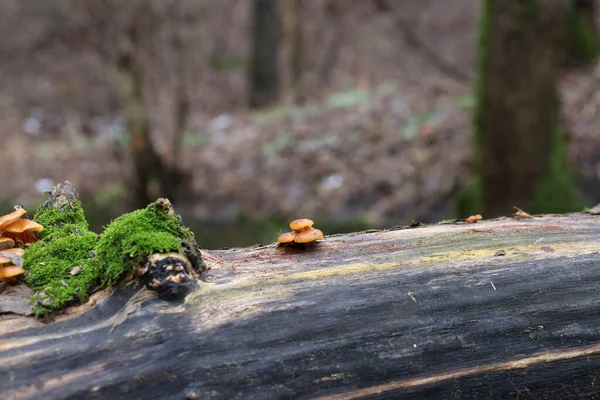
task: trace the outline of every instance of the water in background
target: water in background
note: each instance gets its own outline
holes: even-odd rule
[[[245,247],[260,244],[267,244],[274,243],[280,233],[289,231],[288,222],[275,218],[269,218],[262,220],[241,219],[234,222],[229,222],[205,220],[201,220],[182,214],[183,223],[194,232],[197,242],[202,249],[214,249],[238,247]],[[98,233],[102,232],[111,219],[118,217],[120,213],[113,214],[99,208],[87,207],[84,200],[84,209],[92,231]],[[326,236],[337,233],[346,233],[366,229],[365,225],[357,222],[353,223],[345,223],[326,221],[315,219],[315,226],[323,231]]]

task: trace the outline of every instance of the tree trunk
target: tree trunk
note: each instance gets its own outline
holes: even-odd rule
[[[345,36],[345,27],[343,22],[343,18],[345,11],[345,7],[334,0],[330,0],[325,5],[324,12],[326,16],[326,26],[323,30],[325,31],[323,35],[323,50],[317,66],[317,74],[319,83],[321,87],[326,88],[330,86],[332,73],[337,64],[340,52]]]
[[[164,197],[175,198],[175,188],[181,173],[176,169],[176,165],[169,167],[155,149],[151,136],[151,125],[148,108],[144,96],[145,76],[142,55],[149,50],[155,22],[150,2],[141,0],[130,27],[121,41],[117,51],[116,62],[118,81],[118,88],[123,110],[130,136],[130,145],[134,176],[132,188],[133,192],[132,200],[134,208],[142,208],[158,197]],[[186,115],[187,109],[179,110],[179,107],[187,106],[186,102],[177,103],[178,111]],[[178,127],[183,121],[177,121]]]
[[[117,67],[119,79],[119,89],[122,106],[130,137],[130,145],[134,176],[132,186],[134,207],[139,208],[143,207],[151,201],[151,196],[149,192],[149,188],[152,177],[156,175],[159,163],[159,157],[153,146],[150,135],[150,124],[146,107],[143,99],[142,90],[141,74],[137,67],[133,55],[129,52],[123,52],[118,56]]]
[[[482,21],[480,29],[480,56],[475,131],[482,188],[483,210],[486,216],[507,215],[516,206],[535,212],[562,212],[579,207],[573,196],[573,178],[567,169],[565,148],[556,83],[565,54],[568,41],[568,13],[571,0],[527,1],[514,0],[500,1],[486,0],[484,4]]]
[[[469,225],[451,224],[331,236],[309,249],[279,249],[272,245],[249,248],[203,252],[202,257],[212,268],[197,290],[182,303],[166,303],[143,291],[135,293],[135,281],[115,290],[95,294],[87,304],[74,308],[44,323],[28,317],[0,314],[0,384],[3,399],[86,398],[318,398],[341,399],[364,398],[440,399],[527,398],[560,399],[594,396],[600,376],[600,355],[598,299],[600,222],[596,216],[577,214],[516,220],[501,219]]]
[[[251,65],[249,73],[249,81],[250,89],[249,106],[253,108],[265,107],[276,103],[279,97],[279,83],[278,58],[282,32],[278,0],[252,0],[253,21]]]
[[[287,0],[284,4],[285,10],[285,18],[286,35],[289,45],[289,63],[291,79],[291,85],[293,96],[293,100],[295,104],[302,104],[305,100],[303,80],[304,62],[304,45],[303,18],[304,0]]]
[[[589,64],[595,60],[598,54],[600,47],[600,40],[595,20],[596,8],[596,0],[572,0],[573,6],[572,5],[570,26],[571,30],[570,55],[570,62],[574,65],[584,65]]]

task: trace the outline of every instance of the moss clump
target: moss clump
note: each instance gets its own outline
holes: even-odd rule
[[[41,239],[52,235],[57,232],[59,232],[67,225],[73,225],[83,232],[89,231],[89,226],[84,214],[83,209],[79,203],[75,202],[71,202],[61,210],[51,207],[43,207],[39,209],[34,216],[34,220],[44,226],[44,230],[41,233]]]
[[[39,317],[74,302],[86,302],[91,289],[99,283],[99,277],[90,257],[97,242],[97,235],[92,232],[74,233],[59,237],[53,237],[49,240],[42,240],[36,243],[26,252],[24,266],[27,273],[25,280],[26,284],[36,290],[32,302],[35,315]]]
[[[132,266],[137,265],[143,261],[145,257],[158,252],[177,252],[182,250],[182,240],[193,239],[193,233],[183,225],[180,216],[174,213],[168,200],[159,200],[144,208],[124,215],[111,222],[102,235],[96,249],[96,262],[101,273],[102,285],[108,285],[116,283]]]
[[[49,207],[39,209],[35,215],[34,219],[45,227],[40,240],[32,245],[24,254],[25,283],[36,291],[32,301],[34,314],[39,317],[73,302],[78,301],[82,302],[87,299],[90,289],[99,282],[98,274],[92,261],[93,250],[97,243],[99,237],[94,233],[89,231],[87,222],[80,204],[74,202],[62,211]]]
[[[53,206],[40,208],[33,219],[45,226],[44,235],[26,251],[24,258],[25,283],[36,291],[32,301],[35,315],[39,317],[72,303],[86,301],[92,290],[116,283],[120,279],[135,266],[143,262],[149,255],[160,252],[185,252],[189,243],[193,243],[193,233],[183,225],[180,216],[175,214],[168,200],[159,200],[145,208],[123,215],[112,222],[101,236],[89,231],[88,224],[80,204],[72,201],[59,210]]]

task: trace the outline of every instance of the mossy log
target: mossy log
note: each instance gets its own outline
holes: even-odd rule
[[[591,396],[599,390],[600,374],[600,218],[586,213],[518,219],[506,218],[469,224],[448,224],[331,236],[310,249],[279,249],[275,245],[204,252],[203,259],[212,267],[195,290],[182,301],[170,302],[154,298],[131,283],[95,295],[84,305],[67,310],[49,322],[8,314],[0,315],[0,385],[3,399],[126,398],[130,399],[239,398],[438,398],[529,398],[562,399]]]

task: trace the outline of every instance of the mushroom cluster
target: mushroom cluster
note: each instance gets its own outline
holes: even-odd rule
[[[277,242],[281,245],[295,245],[300,244],[307,246],[319,240],[324,240],[323,232],[321,230],[313,228],[314,221],[304,218],[295,220],[290,223],[291,232],[283,233],[278,237]]]
[[[26,211],[18,204],[11,213],[0,216],[0,281],[14,282],[17,276],[25,273],[22,267],[23,263],[24,248],[38,239],[38,233],[43,230],[43,226],[27,218]]]

